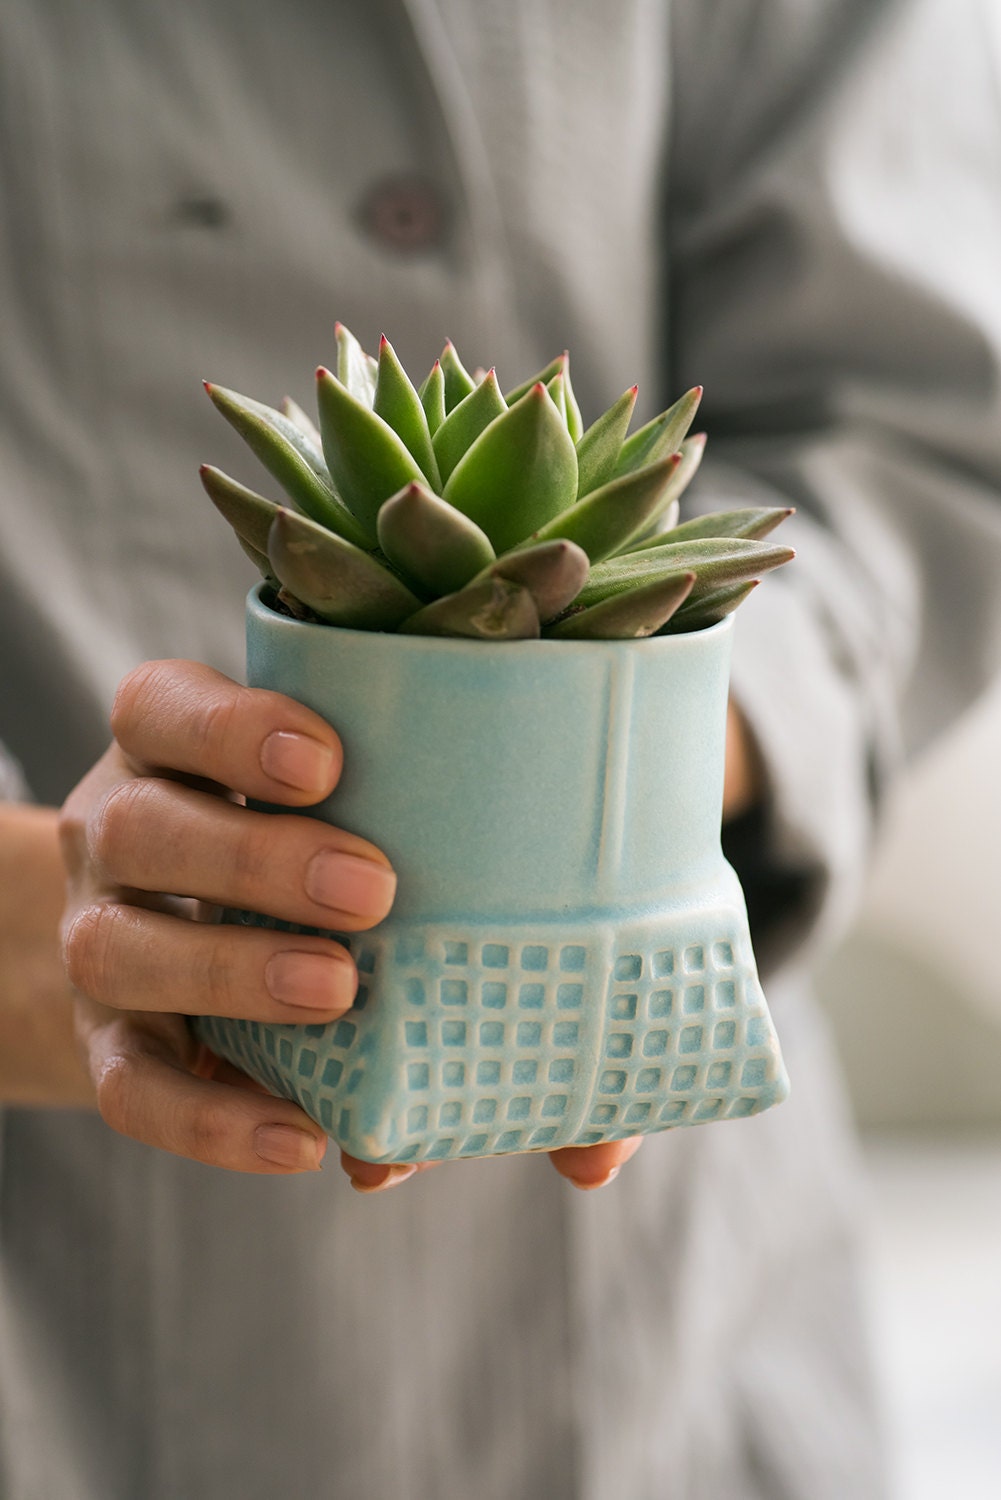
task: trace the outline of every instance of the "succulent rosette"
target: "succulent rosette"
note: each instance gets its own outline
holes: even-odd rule
[[[210,397],[286,492],[280,505],[206,464],[200,471],[206,490],[274,591],[274,601],[295,616],[353,629],[498,640],[531,638],[626,639],[704,629],[738,607],[765,572],[791,559],[792,549],[763,540],[791,512],[784,508],[757,508],[715,513],[678,524],[679,497],[699,466],[706,437],[689,435],[702,392],[696,387],[635,432],[628,433],[638,391],[633,386],[585,430],[573,391],[565,352],[525,383],[503,394],[494,369],[469,375],[449,342],[420,387],[414,385],[385,337],[373,359],[343,325],[336,325],[336,370],[317,370],[318,426],[290,399],[276,409],[207,382]]]

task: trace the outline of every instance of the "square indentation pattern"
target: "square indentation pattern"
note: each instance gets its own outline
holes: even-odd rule
[[[650,948],[648,936],[631,948],[620,945],[611,967],[596,1089],[579,1142],[586,1144],[633,1133],[753,1114],[773,1100],[778,1068],[772,1028],[746,947],[739,933],[706,933],[703,941],[692,940],[692,923],[685,922],[686,940],[672,945],[668,939]]]
[[[400,1118],[402,1145],[392,1153],[396,1159],[407,1160],[548,1148],[571,1140],[580,1126],[582,1105],[571,1101],[591,1080],[579,1078],[579,1056],[586,1029],[593,1039],[601,1019],[593,1005],[585,1014],[585,988],[600,981],[606,965],[596,960],[595,945],[479,937],[454,934],[431,935],[422,949],[398,942],[392,955],[397,989],[406,1001],[396,1035],[406,1055],[402,1070],[408,1105]]]
[[[378,1159],[415,1160],[550,1148],[754,1113],[785,1095],[785,1080],[774,1034],[757,981],[742,913],[717,911],[632,922],[626,930],[602,920],[561,933],[539,926],[514,941],[505,932],[452,925],[419,930],[389,922],[373,933],[344,938],[358,965],[360,984],[353,1010],[332,1025],[280,1026],[202,1018],[197,1025],[208,1044],[277,1093],[296,1099],[347,1149]],[[252,923],[294,931],[289,925],[255,918]]]

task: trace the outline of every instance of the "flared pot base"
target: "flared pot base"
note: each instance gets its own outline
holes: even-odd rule
[[[743,904],[713,904],[614,920],[598,915],[510,926],[461,920],[433,924],[386,921],[369,933],[339,939],[352,949],[361,981],[353,1010],[330,1025],[285,1026],[215,1018],[200,1018],[197,1031],[208,1045],[275,1093],[295,1100],[349,1154],[381,1163],[438,1160],[584,1145],[681,1126],[753,1115],[785,1098],[789,1084],[755,968]],[[290,930],[287,925],[243,913],[237,920]]]

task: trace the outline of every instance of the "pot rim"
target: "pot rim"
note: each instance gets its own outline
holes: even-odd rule
[[[698,630],[669,635],[629,639],[537,639],[492,642],[466,638],[428,635],[409,635],[391,631],[362,630],[312,621],[299,620],[274,610],[263,596],[270,586],[267,580],[260,578],[247,595],[247,610],[273,629],[320,632],[336,637],[367,638],[395,642],[396,649],[413,651],[432,649],[456,654],[473,649],[479,654],[502,652],[505,657],[550,655],[567,656],[573,651],[589,653],[596,648],[657,651],[693,649],[687,642],[704,642],[727,635],[733,628],[734,613],[712,625]]]

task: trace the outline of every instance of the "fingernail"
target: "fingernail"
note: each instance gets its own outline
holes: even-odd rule
[[[371,1194],[383,1191],[393,1187],[407,1180],[417,1172],[417,1166],[412,1164],[406,1165],[391,1165],[385,1169],[385,1176],[376,1182],[363,1182],[355,1176],[349,1179],[353,1190],[363,1194]]]
[[[319,1170],[326,1147],[326,1139],[318,1139],[308,1132],[292,1126],[274,1124],[258,1126],[254,1133],[254,1147],[257,1155],[263,1160],[272,1164],[296,1170]]]
[[[357,972],[351,960],[312,952],[288,951],[273,955],[266,964],[264,974],[267,990],[273,999],[284,1004],[327,1011],[343,1011],[351,1006],[357,987]]]
[[[308,736],[292,732],[276,731],[267,736],[261,747],[260,762],[265,774],[286,785],[301,791],[314,792],[319,796],[330,788],[335,755],[330,747]]]
[[[582,1191],[591,1191],[607,1186],[620,1174],[621,1167],[617,1166],[612,1168],[600,1179],[587,1181],[574,1179],[569,1179],[575,1187]]]
[[[380,919],[389,911],[396,889],[396,875],[391,869],[372,860],[327,849],[314,856],[307,867],[305,885],[308,896],[317,903],[352,915]]]

